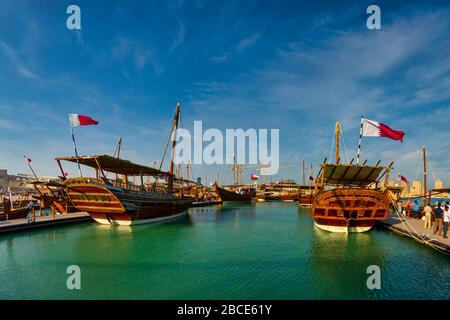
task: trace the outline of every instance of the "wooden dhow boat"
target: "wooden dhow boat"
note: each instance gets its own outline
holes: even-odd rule
[[[335,232],[362,232],[370,230],[377,221],[386,220],[391,207],[390,192],[388,188],[377,186],[381,182],[377,179],[383,174],[388,175],[389,168],[378,166],[363,166],[348,164],[323,164],[322,169],[321,182],[318,186],[312,204],[312,213],[314,220],[316,226],[323,230]],[[331,190],[326,188],[331,186]]]
[[[67,179],[63,182],[70,200],[78,210],[88,212],[94,220],[102,224],[123,225],[131,225],[162,221],[175,218],[184,214],[192,202],[192,198],[183,198],[175,197],[170,190],[157,190],[152,186],[143,184],[137,185],[130,182],[130,177],[140,177],[142,182],[145,177],[151,176],[155,178],[170,177],[169,173],[106,155],[93,155],[95,156],[72,157],[57,158],[56,160],[60,166],[62,160],[81,164],[95,169],[98,177],[80,177]],[[123,179],[113,180],[107,178],[107,172],[121,175]]]
[[[230,190],[228,190],[222,187],[218,186],[217,182],[216,182],[213,187],[216,192],[221,200],[221,201],[226,202],[251,202],[253,198],[255,198],[256,194],[255,190],[252,188],[241,188],[241,190],[236,189],[234,188],[230,188]]]
[[[60,157],[55,159],[61,171],[63,180],[62,184],[68,198],[78,211],[88,212],[93,219],[99,223],[124,226],[163,221],[176,218],[185,215],[193,200],[185,197],[176,197],[173,190],[174,178],[174,152],[176,139],[172,139],[172,152],[170,162],[170,170],[166,172],[155,168],[134,163],[120,158],[107,155],[80,156],[70,157]],[[66,178],[61,161],[66,161],[93,168],[96,172],[96,177],[86,177]],[[172,121],[171,134],[176,135],[180,110],[179,103]],[[116,176],[112,179],[108,178],[108,172]],[[140,181],[140,185],[132,182],[136,178]],[[148,181],[153,178],[152,183],[144,183],[144,178]],[[165,179],[168,183],[158,183]]]
[[[370,230],[376,222],[387,219],[393,199],[388,186],[388,181],[392,163],[387,167],[379,166],[380,161],[374,166],[368,166],[365,161],[362,165],[352,164],[353,160],[348,164],[340,164],[339,151],[339,140],[340,126],[337,122],[336,127],[336,164],[323,163],[316,181],[312,209],[312,214],[315,226],[323,230],[334,232],[364,232]]]
[[[20,196],[16,201],[12,201],[4,196],[3,200],[0,204],[0,221],[7,220],[26,218],[31,209],[34,203],[28,199],[28,195],[24,197]]]
[[[31,206],[28,204],[24,206],[15,207],[11,208],[9,202],[6,202],[0,209],[0,221],[7,220],[18,219],[27,217],[29,212],[30,212]]]

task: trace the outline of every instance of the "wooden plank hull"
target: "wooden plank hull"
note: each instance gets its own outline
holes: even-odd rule
[[[178,198],[170,194],[148,192],[143,190],[139,191],[95,183],[87,183],[83,184],[71,184],[69,188],[69,197],[78,210],[87,212],[91,215],[93,219],[102,224],[123,225],[131,225],[163,221],[177,217],[185,213],[193,200],[189,198]]]
[[[256,196],[254,192],[253,192],[246,194],[239,194],[235,192],[227,190],[216,185],[216,190],[222,202],[251,202],[252,199]]]
[[[367,189],[341,188],[340,189],[328,190],[320,192],[314,197],[312,208],[312,215],[315,221],[315,225],[321,229],[332,232],[364,232],[370,230],[377,221],[386,220],[390,209],[390,203],[386,193],[381,192],[377,190]]]

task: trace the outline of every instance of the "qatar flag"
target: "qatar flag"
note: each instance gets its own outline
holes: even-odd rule
[[[399,175],[399,177],[401,181],[407,183],[405,184],[409,184],[409,181],[406,179],[407,178],[401,175]]]
[[[362,129],[362,135],[365,136],[381,137],[385,137],[402,142],[405,134],[405,132],[398,130],[391,129],[390,127],[380,122],[367,119],[363,119]]]
[[[259,178],[259,176],[252,174],[250,177],[251,180],[258,180]]]
[[[98,123],[99,122],[95,120],[88,116],[77,114],[69,113],[70,126],[73,127],[80,126],[93,125],[97,125]]]

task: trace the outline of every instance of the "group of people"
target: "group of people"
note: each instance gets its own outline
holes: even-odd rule
[[[431,229],[433,225],[433,234],[437,234],[443,238],[447,238],[448,229],[450,220],[450,206],[448,200],[442,205],[440,201],[433,207],[428,204],[423,208],[422,212],[420,212],[420,205],[416,200],[412,206],[412,210],[417,220],[420,218],[420,213],[424,214],[424,229]],[[434,221],[432,225],[432,216],[434,216]]]

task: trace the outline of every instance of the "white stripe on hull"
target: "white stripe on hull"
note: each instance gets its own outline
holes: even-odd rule
[[[93,217],[94,220],[99,223],[105,225],[110,225],[110,224],[109,220],[100,218],[95,218]]]
[[[152,223],[161,222],[173,219],[175,219],[184,215],[188,212],[187,211],[183,211],[183,212],[173,215],[162,217],[146,219],[134,220],[112,220],[98,218],[94,218],[94,220],[102,224],[112,225],[123,226],[128,226],[141,224]]]
[[[320,229],[326,231],[330,232],[345,233],[359,233],[368,231],[373,227],[356,227],[338,226],[334,226],[318,224],[317,222],[314,222],[314,225]]]

